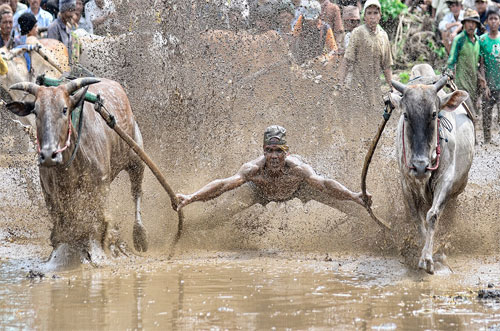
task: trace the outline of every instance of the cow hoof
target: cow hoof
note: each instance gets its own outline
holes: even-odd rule
[[[85,259],[85,255],[82,249],[71,246],[68,244],[64,243],[57,246],[52,252],[48,260],[45,264],[45,269],[52,271],[61,271],[65,270],[74,269],[80,266]]]
[[[428,273],[430,274],[434,274],[434,264],[432,258],[425,258],[427,259],[421,258],[419,262],[419,269],[423,269],[424,270]]]
[[[133,229],[133,237],[134,247],[137,251],[142,252],[146,252],[148,249],[147,236],[145,227],[141,224],[139,223],[135,223]]]

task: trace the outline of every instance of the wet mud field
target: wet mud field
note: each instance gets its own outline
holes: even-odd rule
[[[71,271],[42,271],[43,262],[51,252],[49,237],[52,226],[40,187],[34,143],[6,109],[0,110],[0,329],[78,329],[287,329],[389,330],[433,329],[466,330],[500,329],[500,305],[496,299],[478,299],[478,291],[500,289],[499,241],[500,183],[500,151],[497,124],[493,128],[493,145],[477,144],[466,190],[447,207],[438,227],[435,247],[442,247],[449,259],[433,276],[414,268],[420,251],[417,227],[406,214],[400,187],[395,145],[396,124],[400,114],[395,113],[389,122],[373,158],[366,186],[373,197],[374,213],[393,224],[390,234],[381,230],[361,207],[352,204],[348,215],[314,201],[304,204],[297,199],[264,205],[250,203],[250,187],[245,185],[212,201],[186,206],[182,238],[172,250],[171,245],[177,229],[177,214],[171,209],[169,197],[148,169],[143,186],[142,218],[148,234],[149,252],[135,253],[132,238],[134,210],[127,173],[120,174],[111,187],[105,213],[123,251],[116,258],[108,255]],[[192,2],[150,1],[146,7],[142,1],[117,1],[118,18],[123,30],[84,49],[83,63],[99,76],[114,79],[124,86],[144,139],[144,147],[176,192],[189,194],[213,179],[233,175],[243,163],[262,154],[262,134],[267,125],[278,124],[285,127],[291,152],[301,155],[317,172],[340,182],[354,191],[360,191],[360,177],[364,157],[380,123],[383,109],[367,109],[364,97],[357,89],[346,95],[335,89],[336,64],[318,62],[299,67],[290,60],[287,43],[275,33],[256,34],[245,31],[228,31],[207,27]]]

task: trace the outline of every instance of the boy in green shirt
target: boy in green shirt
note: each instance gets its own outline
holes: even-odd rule
[[[481,61],[480,71],[486,78],[486,82],[481,82],[481,86],[484,90],[484,98],[482,106],[483,116],[483,121],[484,143],[490,143],[491,139],[491,130],[492,110],[495,103],[500,110],[500,35],[498,30],[500,25],[500,10],[496,7],[489,7],[486,20],[490,28],[489,32],[482,35],[479,40]]]
[[[477,35],[475,35],[475,30],[481,25],[479,15],[475,10],[467,9],[462,20],[463,27],[463,31],[454,38],[447,64],[448,68],[455,71],[455,80],[457,88],[468,92],[470,97],[465,101],[470,109],[476,109],[478,76],[479,74],[478,68],[480,48]]]

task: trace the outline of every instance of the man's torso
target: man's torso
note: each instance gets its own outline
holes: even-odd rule
[[[484,60],[486,76],[489,88],[492,90],[500,90],[500,34],[496,39],[491,39],[488,34],[485,34],[480,37],[480,53]]]

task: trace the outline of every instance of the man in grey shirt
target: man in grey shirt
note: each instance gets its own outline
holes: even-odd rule
[[[71,25],[72,25],[76,7],[76,0],[59,0],[59,14],[57,19],[52,22],[48,28],[47,35],[48,38],[55,39],[60,41],[67,47],[68,51],[69,59],[71,65],[72,61],[72,46]]]

